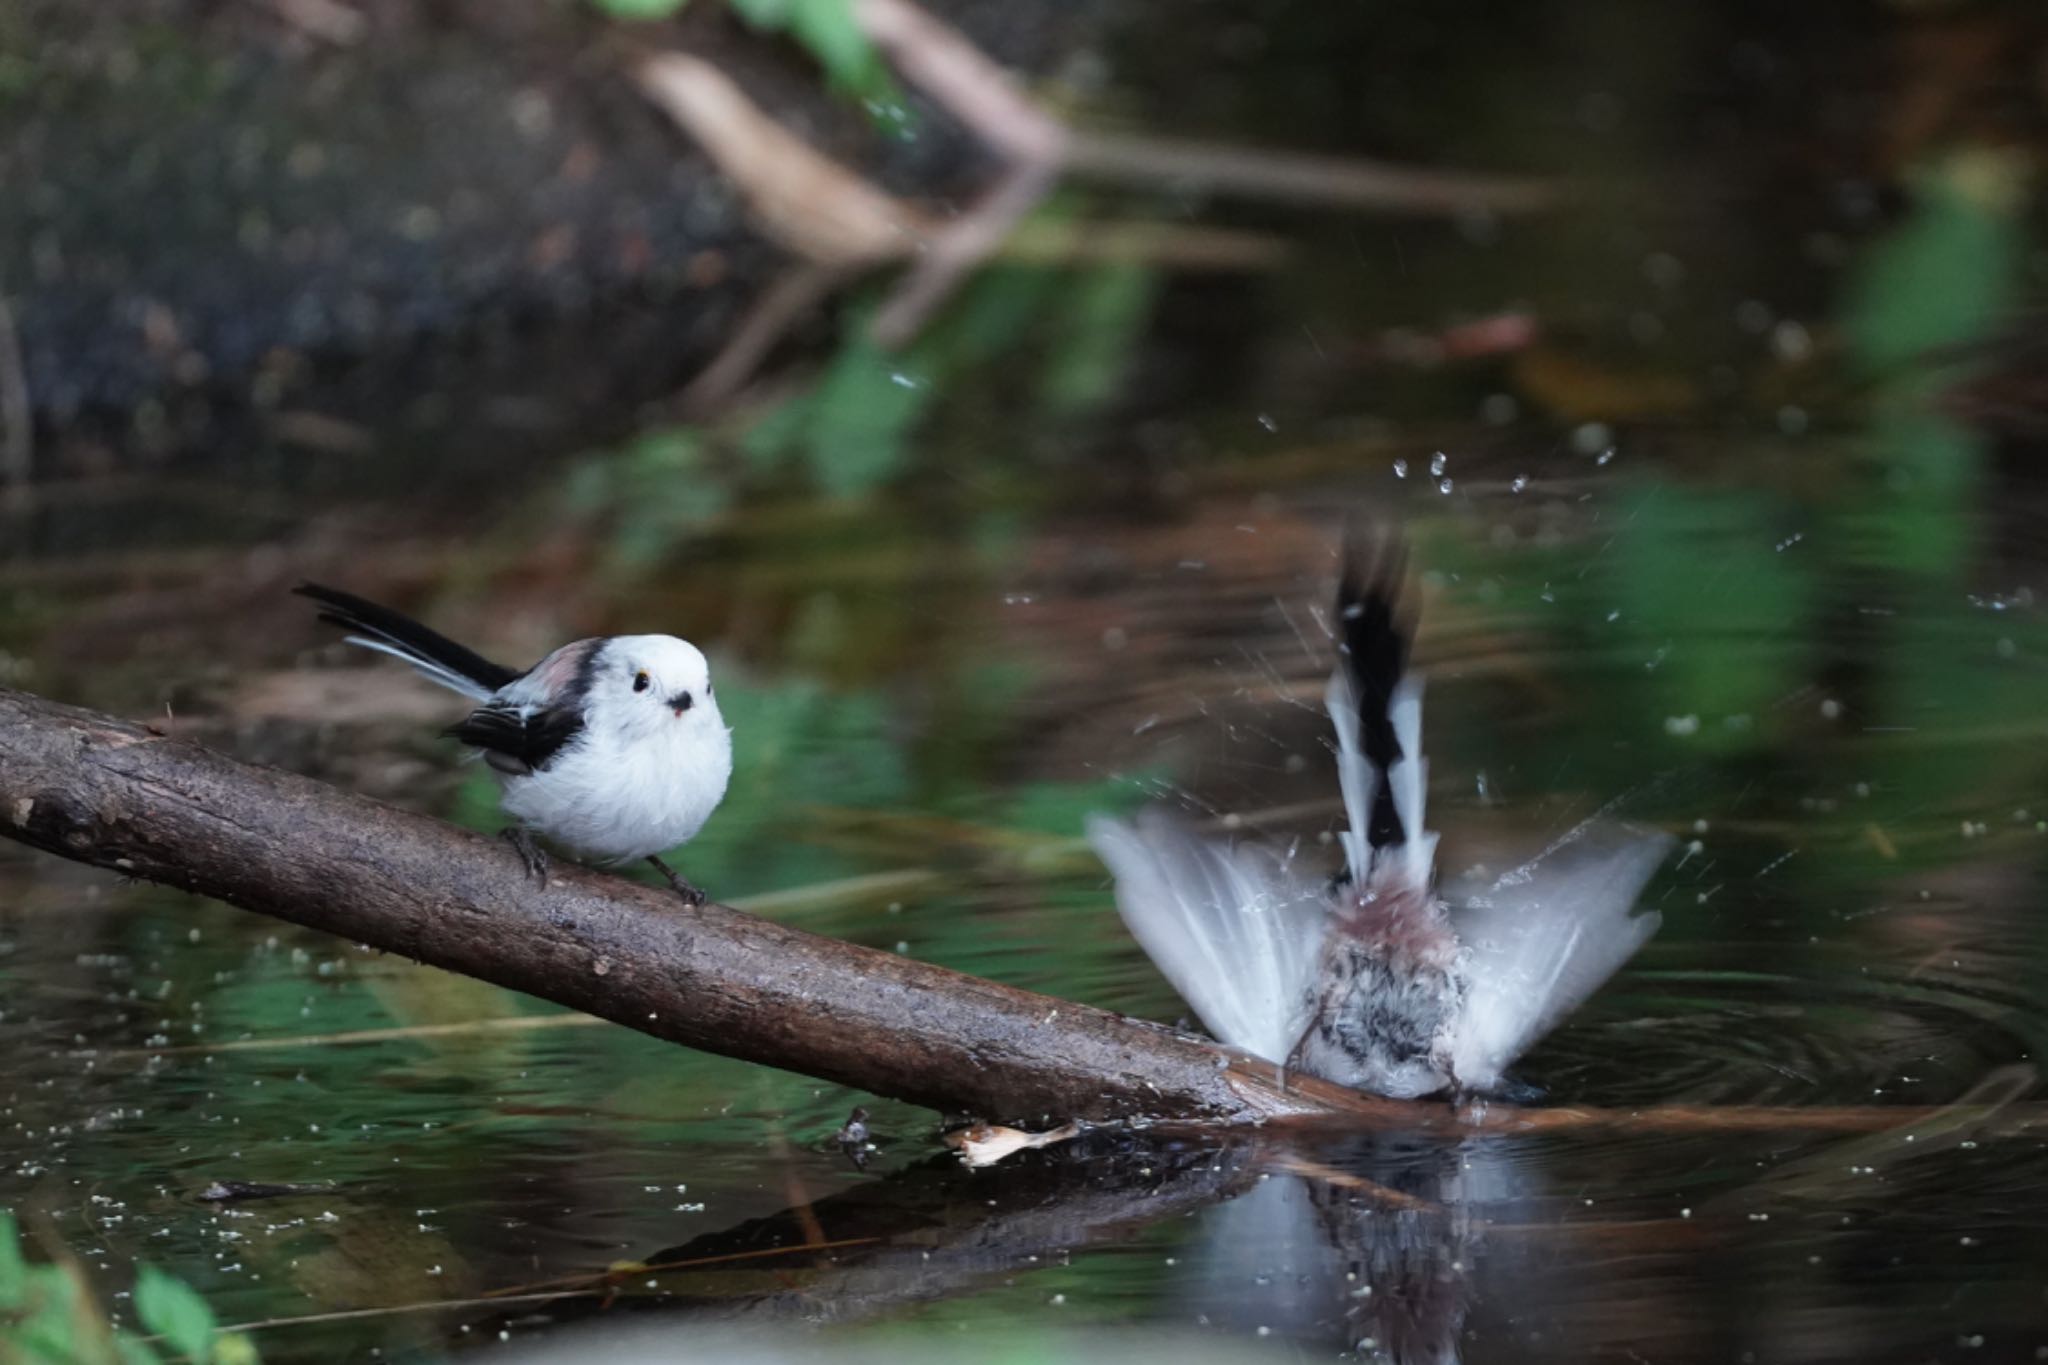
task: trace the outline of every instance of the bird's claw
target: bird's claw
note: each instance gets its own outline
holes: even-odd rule
[[[514,826],[502,830],[501,835],[521,857],[528,875],[537,879],[543,889],[547,886],[549,875],[549,859],[547,854],[535,841],[530,833],[522,827]]]
[[[667,880],[673,889],[682,897],[686,904],[693,908],[703,905],[708,898],[706,893],[667,865],[657,856],[650,855],[648,860]]]

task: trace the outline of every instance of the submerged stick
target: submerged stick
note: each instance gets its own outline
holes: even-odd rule
[[[1547,1109],[1384,1100],[1300,1076],[1281,1092],[1270,1067],[1174,1030],[802,931],[717,904],[681,911],[671,893],[572,865],[561,864],[543,889],[495,839],[270,768],[250,765],[123,720],[0,687],[0,834],[60,856],[193,892],[535,996],[677,1043],[944,1110],[1022,1124],[1155,1118],[1232,1123],[1279,1121],[1446,1133],[1797,1131],[1876,1132],[1937,1113],[1903,1107]],[[1996,1134],[2043,1126],[2038,1106],[1983,1106]]]

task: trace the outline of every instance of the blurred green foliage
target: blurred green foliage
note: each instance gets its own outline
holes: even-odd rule
[[[146,1265],[138,1268],[133,1300],[137,1320],[156,1341],[114,1326],[101,1312],[77,1267],[68,1263],[34,1265],[26,1259],[13,1215],[0,1209],[0,1360],[35,1365],[152,1365],[167,1359],[189,1361],[196,1365],[254,1365],[259,1356],[247,1336],[219,1333],[214,1313],[191,1287]]]
[[[911,344],[893,352],[871,338],[872,299],[854,303],[841,320],[840,341],[812,381],[794,393],[716,426],[664,425],[578,461],[569,478],[566,503],[579,517],[605,523],[612,566],[624,572],[641,572],[734,511],[748,495],[797,488],[844,500],[871,499],[882,490],[926,474],[944,478],[950,490],[974,490],[971,520],[999,539],[1028,493],[1033,454],[980,436],[946,440],[948,422],[977,433],[1001,422],[1000,410],[1021,404],[1055,424],[1079,423],[1100,412],[1118,393],[1125,364],[1151,319],[1160,281],[1153,268],[1120,263],[1074,269],[1002,264],[985,269]],[[1048,208],[1047,216],[1064,217],[1079,211],[1072,200]]]
[[[831,689],[808,679],[736,679],[720,689],[721,709],[734,734],[734,777],[725,801],[700,836],[671,856],[722,899],[776,892],[937,859],[959,862],[959,829],[913,835],[901,849],[873,835],[851,839],[836,826],[889,817],[968,823],[1027,836],[1071,838],[1088,812],[1125,808],[1137,798],[1131,781],[1031,782],[1008,788],[988,783],[987,758],[1014,743],[1014,715],[1007,707],[1021,674],[1008,670],[1008,685],[993,685],[987,672],[970,668],[954,674],[943,696],[923,703],[946,720],[911,731],[886,692],[878,689]],[[501,828],[496,779],[478,767],[463,782],[450,817],[475,829]],[[992,847],[1020,841],[995,838]]]
[[[881,60],[854,18],[851,0],[725,0],[731,9],[752,26],[766,33],[786,33],[816,61],[836,87],[870,102],[896,104],[894,84]],[[659,20],[678,14],[690,0],[593,0],[597,7],[614,18],[631,21]]]

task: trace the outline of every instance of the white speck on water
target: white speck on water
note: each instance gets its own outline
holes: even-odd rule
[[[1448,495],[1453,491],[1454,481],[1447,477],[1442,479],[1438,485],[1438,490],[1441,494]]]
[[[1819,709],[1823,718],[1830,720],[1838,719],[1842,715],[1843,707],[1839,700],[1831,698],[1822,701]]]
[[[1510,483],[1510,492],[1520,493],[1528,487],[1529,479],[1525,476],[1518,475]]]
[[[1775,547],[1776,551],[1780,553],[1803,540],[1804,532],[1798,532],[1777,543]]]
[[[1432,476],[1442,476],[1447,468],[1447,456],[1445,452],[1438,451],[1431,458],[1429,469]]]
[[[1066,1296],[1062,1293],[1056,1293],[1051,1298],[1049,1302],[1054,1306],[1060,1306],[1065,1304],[1066,1300]]]
[[[892,372],[889,377],[891,382],[899,387],[914,390],[923,386],[922,381],[910,375],[900,372]]]
[[[1033,604],[1035,600],[1035,595],[1027,593],[1012,593],[1003,595],[1002,601],[1005,606],[1016,606]]]
[[[1700,727],[1700,719],[1695,713],[1682,716],[1673,716],[1665,718],[1664,727],[1666,733],[1675,737],[1684,737],[1696,734]]]
[[[1404,459],[1398,458],[1393,461],[1392,469],[1397,478],[1406,478],[1408,473],[1408,462]]]
[[[1273,416],[1261,413],[1256,418],[1258,425],[1269,433],[1277,432],[1278,428],[1277,422]]]
[[[1603,466],[1609,464],[1615,457],[1618,449],[1610,446],[1599,454],[1596,458],[1596,464]]]

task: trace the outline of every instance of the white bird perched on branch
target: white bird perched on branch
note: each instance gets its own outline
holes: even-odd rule
[[[732,770],[731,735],[720,714],[704,654],[685,640],[663,634],[587,638],[559,647],[523,673],[488,660],[396,611],[331,588],[307,583],[294,590],[322,605],[321,618],[349,630],[348,642],[404,660],[433,681],[481,704],[445,733],[475,747],[501,781],[503,809],[518,822],[503,832],[544,885],[548,859],[532,838],[537,834],[584,859],[612,866],[645,858],[694,906],[706,896],[657,856],[692,839],[721,802]]]

